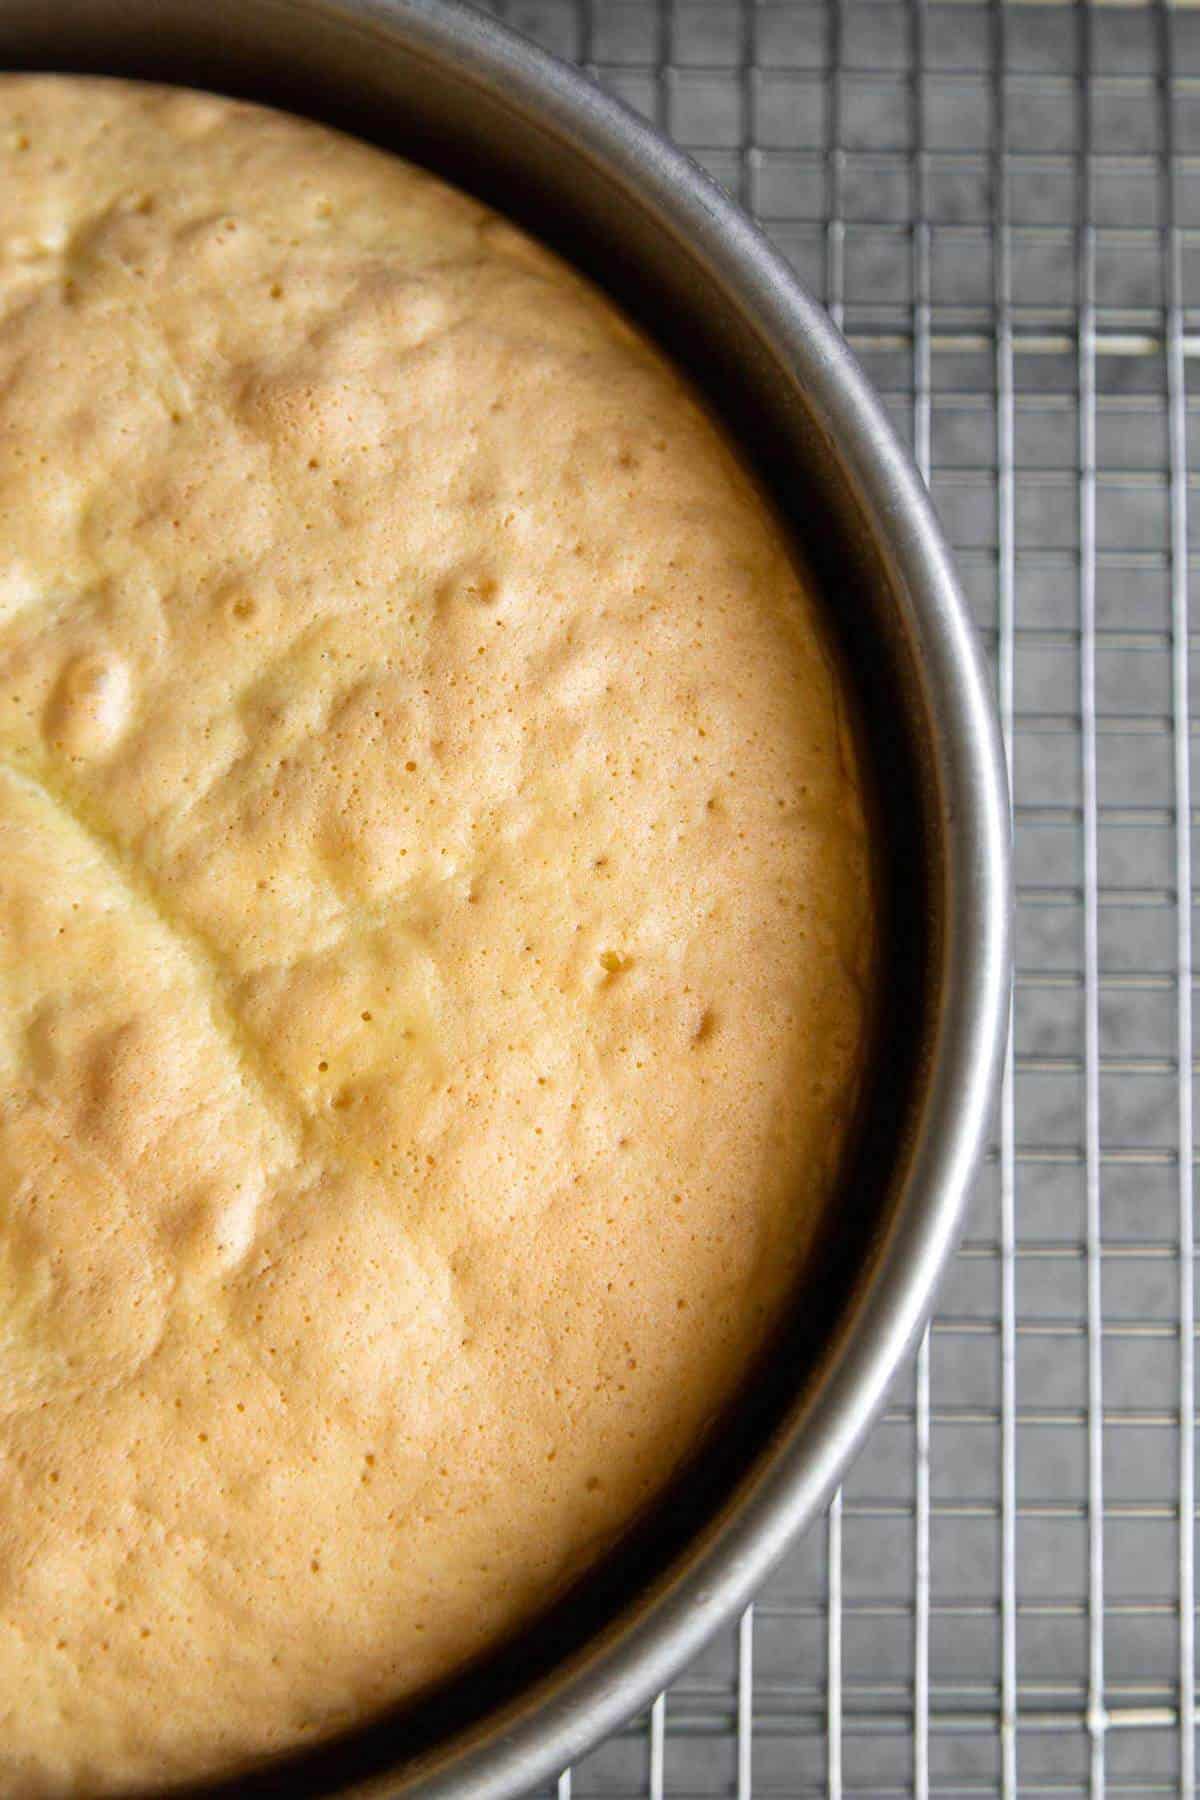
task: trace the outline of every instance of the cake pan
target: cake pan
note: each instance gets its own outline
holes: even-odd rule
[[[506,210],[589,272],[689,370],[758,470],[822,589],[856,692],[876,793],[885,907],[884,999],[872,1074],[855,1151],[793,1312],[730,1410],[660,1504],[601,1565],[527,1632],[428,1697],[349,1735],[238,1780],[237,1792],[512,1797],[547,1779],[645,1704],[720,1625],[733,1617],[831,1491],[929,1310],[985,1139],[1009,1014],[1009,828],[1004,761],[988,685],[945,545],[919,480],[844,342],[748,219],[681,153],[578,74],[481,15],[443,0],[44,0],[0,0],[0,65],[152,78],[236,93],[323,119],[424,163]]]

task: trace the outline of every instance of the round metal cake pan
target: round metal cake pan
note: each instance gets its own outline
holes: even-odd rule
[[[822,589],[857,696],[875,789],[887,928],[879,1040],[856,1151],[793,1314],[729,1412],[656,1510],[541,1622],[433,1695],[357,1732],[238,1780],[236,1792],[513,1797],[546,1780],[645,1704],[721,1624],[734,1616],[831,1491],[928,1313],[985,1140],[1009,1014],[1009,830],[1004,760],[985,673],[945,545],[919,480],[844,342],[753,225],[688,158],[577,73],[480,15],[442,0],[55,0],[0,0],[0,65],[159,79],[240,94],[326,120],[431,166],[519,219],[590,273],[688,369],[756,466]]]

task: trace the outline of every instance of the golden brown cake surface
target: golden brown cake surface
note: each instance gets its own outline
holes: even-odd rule
[[[531,1612],[629,1522],[728,1396],[793,1279],[837,1163],[860,1057],[872,925],[861,807],[833,666],[791,558],[762,501],[684,384],[596,293],[510,226],[417,170],[312,125],[202,95],[72,79],[0,78],[0,1794],[91,1792],[221,1770],[348,1723],[444,1674]]]

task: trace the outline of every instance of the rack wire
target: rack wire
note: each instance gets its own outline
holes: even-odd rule
[[[1189,636],[1189,580],[1196,566],[1200,400],[1188,387],[1200,344],[1200,11],[1181,5],[945,0],[510,0],[493,5],[512,25],[579,63],[675,137],[753,212],[850,338],[931,485],[994,673],[1013,783],[1017,896],[1014,1023],[991,1149],[936,1317],[836,1500],[731,1633],[712,1645],[653,1708],[561,1777],[559,1800],[1026,1795],[1196,1795],[1195,1193],[1192,831],[1200,641]]]

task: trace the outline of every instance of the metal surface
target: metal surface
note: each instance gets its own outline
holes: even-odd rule
[[[506,15],[582,61],[667,127],[749,205],[840,321],[929,478],[992,663],[1015,784],[1016,1016],[987,1165],[977,1182],[966,1234],[920,1356],[904,1373],[827,1516],[761,1590],[750,1627],[723,1633],[655,1709],[572,1771],[574,1800],[804,1797],[1182,1795],[1196,1794],[1196,1508],[1193,768],[1200,643],[1189,620],[1200,408],[1200,10],[1159,5],[868,4],[866,0],[624,7],[603,0],[513,0]]]
[[[656,1517],[546,1625],[429,1704],[238,1790],[511,1795],[544,1778],[642,1704],[729,1618],[737,1613],[736,1789],[748,1795],[754,1775],[756,1627],[745,1603],[828,1493],[922,1321],[956,1233],[991,1102],[1007,1010],[1007,815],[1001,743],[969,620],[924,492],[845,346],[754,228],[697,171],[588,84],[472,13],[408,0],[100,0],[0,0],[0,64],[88,68],[198,82],[285,103],[347,124],[449,171],[505,205],[569,251],[666,339],[744,440],[830,596],[859,692],[878,781],[890,907],[889,1008],[861,1154],[803,1306],[718,1436]],[[578,12],[554,4],[522,17],[538,29],[583,28],[585,59],[597,57],[604,18],[623,19],[646,46],[652,93],[688,94],[671,11],[582,3]],[[761,39],[772,8],[692,7],[731,49],[738,81],[726,120],[748,125],[769,66],[791,67]],[[917,449],[930,466],[933,239],[923,225],[913,237]],[[664,1790],[677,1720],[661,1701],[650,1709],[650,1784]],[[915,1418],[919,1445],[933,1445],[931,1349],[923,1343]],[[930,1555],[933,1487],[923,1460],[916,1489],[918,1570]],[[829,259],[849,288],[851,233],[833,220]],[[761,170],[739,135],[738,190],[753,202]],[[914,1704],[927,1725],[931,1694],[928,1651],[917,1657]],[[844,192],[852,168],[839,147],[827,162],[832,193]],[[918,1579],[918,1639],[930,1625],[929,1581]],[[829,1668],[845,1702],[831,1607]],[[916,1752],[918,1782],[929,1780],[924,1729]],[[933,168],[921,134],[915,156],[924,181]],[[812,21],[813,7],[789,3],[774,11]]]

